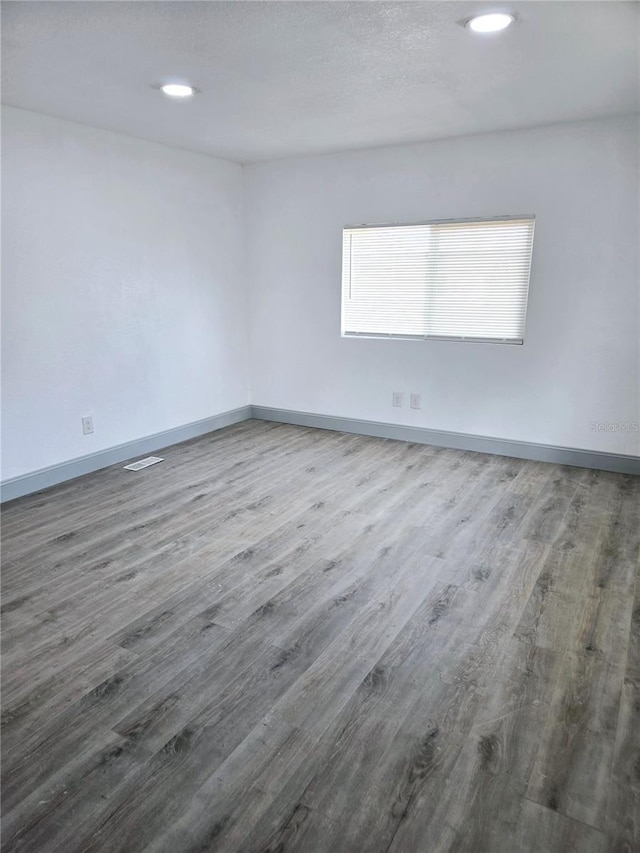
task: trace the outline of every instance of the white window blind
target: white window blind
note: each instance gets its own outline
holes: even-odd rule
[[[343,231],[342,336],[450,339],[515,343],[523,343],[535,220],[533,215],[495,219],[446,221],[409,225],[347,227]]]

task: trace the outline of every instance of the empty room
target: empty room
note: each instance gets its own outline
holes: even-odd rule
[[[640,10],[638,2],[439,2],[406,0],[94,0],[3,0],[2,8],[2,852],[23,853],[640,853]]]

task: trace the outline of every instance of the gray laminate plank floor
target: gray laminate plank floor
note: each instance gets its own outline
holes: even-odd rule
[[[3,514],[2,677],[2,787],[4,852],[220,853],[485,853],[638,851],[640,846],[640,478],[270,423],[250,421],[165,450],[163,463],[135,473],[117,466],[6,505]]]

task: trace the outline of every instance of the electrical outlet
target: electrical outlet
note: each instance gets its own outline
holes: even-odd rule
[[[403,392],[393,392],[392,397],[392,407],[402,407],[403,403]]]
[[[420,409],[420,394],[410,394],[410,407],[413,409]]]
[[[94,431],[93,420],[92,416],[81,417],[82,425],[82,430],[84,435],[93,434]]]

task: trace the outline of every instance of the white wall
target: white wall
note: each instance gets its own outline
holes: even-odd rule
[[[633,119],[601,121],[417,145],[267,163],[244,167],[11,108],[3,108],[3,480],[249,404],[261,405],[605,451],[640,454],[640,433],[592,430],[592,423],[640,421],[640,288],[638,272],[638,126]],[[340,339],[341,228],[346,223],[401,221],[532,212],[538,216],[525,346]],[[80,418],[87,413],[95,418],[95,435],[82,436]],[[391,390],[405,391],[405,408],[391,408]],[[408,409],[408,393],[421,393],[422,410]],[[252,342],[250,401],[247,314]]]
[[[192,154],[12,108],[3,108],[3,480],[246,405],[249,401],[248,360],[242,236],[242,170],[240,165]],[[80,416],[94,416],[95,434],[83,437]]]
[[[414,145],[252,165],[245,169],[252,351],[252,403],[259,405],[635,455],[640,452],[640,432],[594,432],[592,423],[639,421],[639,346],[640,290],[638,274],[638,124],[633,118],[559,126]],[[536,213],[537,221],[525,346],[474,343],[340,339],[341,228],[346,224],[395,222],[524,213]],[[405,391],[405,409],[391,408],[391,390]],[[422,409],[417,413],[408,408],[408,393],[421,393]]]

